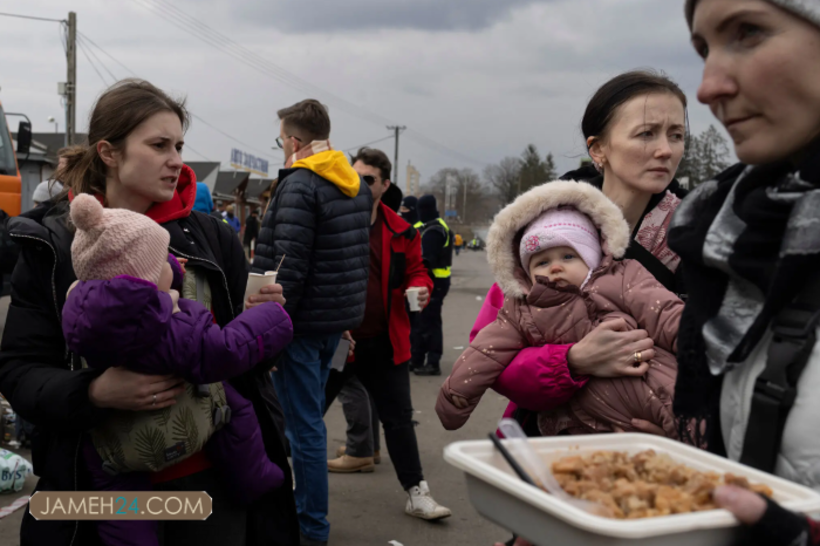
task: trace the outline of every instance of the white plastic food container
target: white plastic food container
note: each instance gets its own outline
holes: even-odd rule
[[[489,440],[457,442],[444,448],[444,460],[465,472],[470,500],[479,513],[488,519],[541,546],[603,545],[608,546],[730,546],[738,530],[738,523],[728,511],[722,510],[631,520],[619,520],[595,516],[572,506],[535,487],[527,485],[513,471]],[[586,436],[567,436],[530,439],[530,445],[549,463],[568,455],[586,454],[600,450],[621,451],[633,454],[650,449],[667,454],[676,461],[700,471],[713,471],[747,477],[751,482],[768,485],[774,491],[774,499],[787,508],[802,513],[820,512],[820,495],[811,489],[669,439],[645,434],[599,434]]]

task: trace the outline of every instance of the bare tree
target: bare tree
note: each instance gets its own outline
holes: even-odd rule
[[[487,166],[484,171],[484,177],[487,182],[493,189],[500,200],[502,205],[512,202],[521,191],[521,178],[522,160],[516,157],[505,157],[499,164]]]
[[[446,190],[448,177],[452,177],[455,182],[453,201],[453,210],[457,211],[458,219],[465,223],[473,221],[485,221],[493,213],[487,207],[487,198],[490,193],[477,174],[471,169],[444,168],[435,173],[424,186],[424,192],[436,196],[441,214],[444,215]]]

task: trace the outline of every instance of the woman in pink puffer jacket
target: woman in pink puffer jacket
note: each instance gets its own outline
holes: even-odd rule
[[[521,349],[528,347],[577,342],[603,321],[621,318],[632,328],[646,329],[656,345],[656,354],[645,377],[594,378],[567,404],[538,416],[542,434],[601,432],[615,429],[632,430],[631,419],[644,419],[662,428],[670,436],[674,436],[676,427],[670,405],[677,370],[674,353],[683,303],[635,260],[620,260],[629,244],[629,228],[620,210],[598,190],[587,183],[556,181],[538,187],[519,197],[496,217],[488,238],[488,259],[506,299],[496,321],[482,330],[459,359],[441,389],[435,409],[446,429],[456,429],[464,424],[482,396]],[[636,363],[642,361],[640,353],[635,353]]]

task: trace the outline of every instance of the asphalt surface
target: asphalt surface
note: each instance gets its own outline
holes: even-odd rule
[[[330,474],[330,510],[331,534],[329,543],[334,546],[388,545],[393,541],[404,546],[439,545],[466,546],[490,546],[496,541],[505,541],[511,534],[482,518],[471,506],[462,473],[446,463],[442,456],[443,448],[450,443],[461,440],[483,438],[494,428],[506,405],[506,400],[492,391],[488,392],[466,426],[455,432],[444,431],[433,409],[438,390],[453,363],[467,344],[470,330],[492,281],[484,252],[466,252],[455,258],[452,287],[444,305],[444,323],[445,353],[442,363],[443,377],[411,377],[413,402],[418,423],[416,430],[424,473],[435,499],[452,510],[453,516],[443,521],[431,523],[407,516],[404,511],[407,498],[398,481],[382,436],[382,462],[372,474]],[[336,403],[326,415],[328,434],[328,456],[333,457],[337,447],[345,442],[345,424],[340,404]],[[17,546],[19,542],[19,527],[23,509],[0,520],[0,546]],[[0,495],[0,509],[24,494],[29,494],[37,478],[31,477],[22,493]],[[0,303],[0,317],[4,323],[9,298],[1,298]]]
[[[468,498],[463,473],[447,464],[442,457],[443,448],[450,443],[461,440],[485,438],[488,432],[494,429],[508,401],[492,391],[488,392],[466,425],[458,431],[448,432],[440,424],[434,408],[439,387],[468,342],[469,333],[487,292],[493,281],[487,265],[485,252],[463,252],[455,259],[452,287],[444,305],[444,356],[442,360],[442,377],[411,377],[412,396],[418,424],[416,429],[424,473],[435,499],[452,510],[454,516],[437,523],[430,523],[406,516],[404,510],[406,499],[388,456],[373,474],[330,474],[330,509],[331,535],[329,544],[333,546],[386,545],[393,539],[405,546],[437,545],[468,546],[491,546],[497,540],[506,541],[512,534],[482,518],[472,507]],[[328,413],[325,420],[328,430],[329,456],[334,456],[335,449],[345,441],[345,425],[341,405],[337,402]]]

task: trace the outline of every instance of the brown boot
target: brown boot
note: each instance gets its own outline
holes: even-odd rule
[[[343,446],[338,447],[336,451],[336,458],[340,458],[346,454],[346,445],[341,445]],[[381,464],[380,450],[375,450],[374,455],[374,463],[377,465]]]
[[[353,473],[357,472],[368,473],[375,471],[374,459],[371,457],[361,458],[349,456],[345,454],[338,458],[328,461],[328,468],[329,472],[340,473]]]

